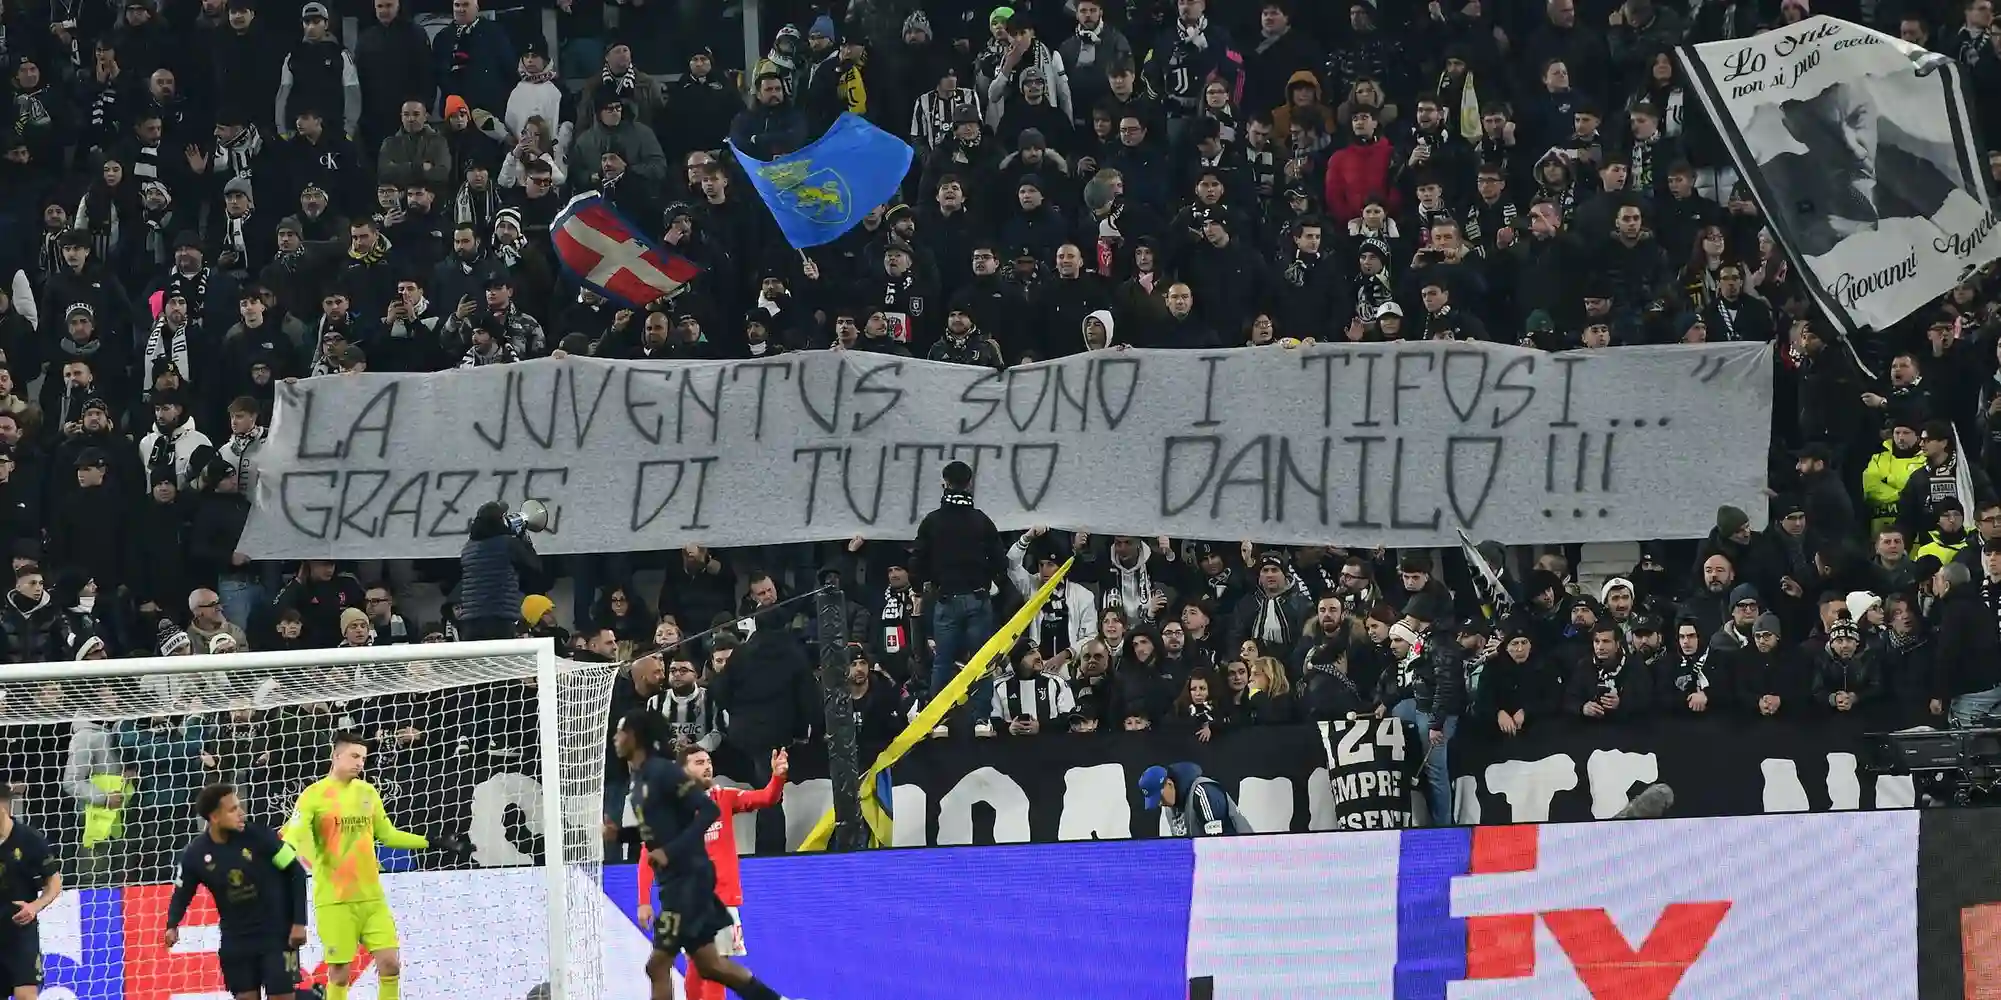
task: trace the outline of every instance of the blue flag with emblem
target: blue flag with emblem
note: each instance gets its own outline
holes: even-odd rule
[[[731,143],[731,147],[790,244],[800,250],[834,241],[858,224],[869,210],[889,201],[897,192],[913,159],[913,150],[906,142],[853,114],[843,114],[823,136],[797,151],[764,162],[751,157]]]

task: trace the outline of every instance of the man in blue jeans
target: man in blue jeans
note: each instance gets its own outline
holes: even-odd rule
[[[1424,788],[1432,826],[1441,826],[1453,823],[1450,777],[1447,765],[1448,742],[1456,732],[1458,717],[1465,695],[1465,662],[1469,653],[1479,650],[1487,632],[1483,621],[1473,617],[1459,622],[1450,641],[1439,635],[1426,639],[1407,618],[1391,626],[1390,648],[1399,661],[1385,677],[1384,690],[1392,696],[1383,700],[1393,715],[1413,727],[1425,744]],[[1427,649],[1427,642],[1443,647]]]
[[[935,645],[930,689],[934,696],[991,635],[995,626],[991,591],[1005,573],[1005,548],[991,519],[973,504],[973,469],[962,461],[952,461],[944,468],[941,506],[925,516],[918,529],[910,569],[915,581],[923,586],[925,612],[930,618],[930,632]],[[970,694],[969,705],[982,709],[991,704],[992,681],[983,679]],[[992,723],[973,710],[973,731],[979,736],[992,736]]]

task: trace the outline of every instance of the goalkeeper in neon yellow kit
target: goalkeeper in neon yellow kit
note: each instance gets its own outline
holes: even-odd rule
[[[283,837],[308,864],[313,877],[313,900],[318,934],[329,970],[327,1000],[346,1000],[358,944],[367,947],[377,967],[380,1000],[399,1000],[400,955],[395,924],[381,886],[375,844],[404,849],[429,848],[428,839],[396,829],[387,818],[381,798],[373,786],[360,778],[369,750],[359,737],[345,733],[336,735],[329,774],[301,793]]]

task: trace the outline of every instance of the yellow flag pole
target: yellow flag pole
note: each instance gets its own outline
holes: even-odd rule
[[[889,840],[886,811],[873,800],[876,779],[926,737],[986,672],[991,661],[998,657],[1005,657],[1067,576],[1074,562],[1074,557],[1063,564],[1001,629],[992,636],[879,756],[859,781],[865,816],[869,817],[873,846],[885,846]],[[834,827],[834,812],[830,807],[799,846],[800,851],[826,850]]]

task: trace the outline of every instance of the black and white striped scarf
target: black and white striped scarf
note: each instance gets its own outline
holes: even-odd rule
[[[1041,610],[1036,621],[1037,635],[1037,648],[1045,659],[1052,658],[1070,647],[1070,610],[1067,606],[1067,584],[1057,586]]]
[[[163,315],[154,325],[146,344],[145,357],[147,376],[150,382],[156,362],[163,358],[168,359],[184,380],[190,380],[192,376],[187,328],[185,324],[179,330],[173,329]]]
[[[256,126],[246,126],[234,140],[218,140],[211,168],[218,180],[224,182],[239,175],[250,175],[252,162],[262,151],[261,136]]]

